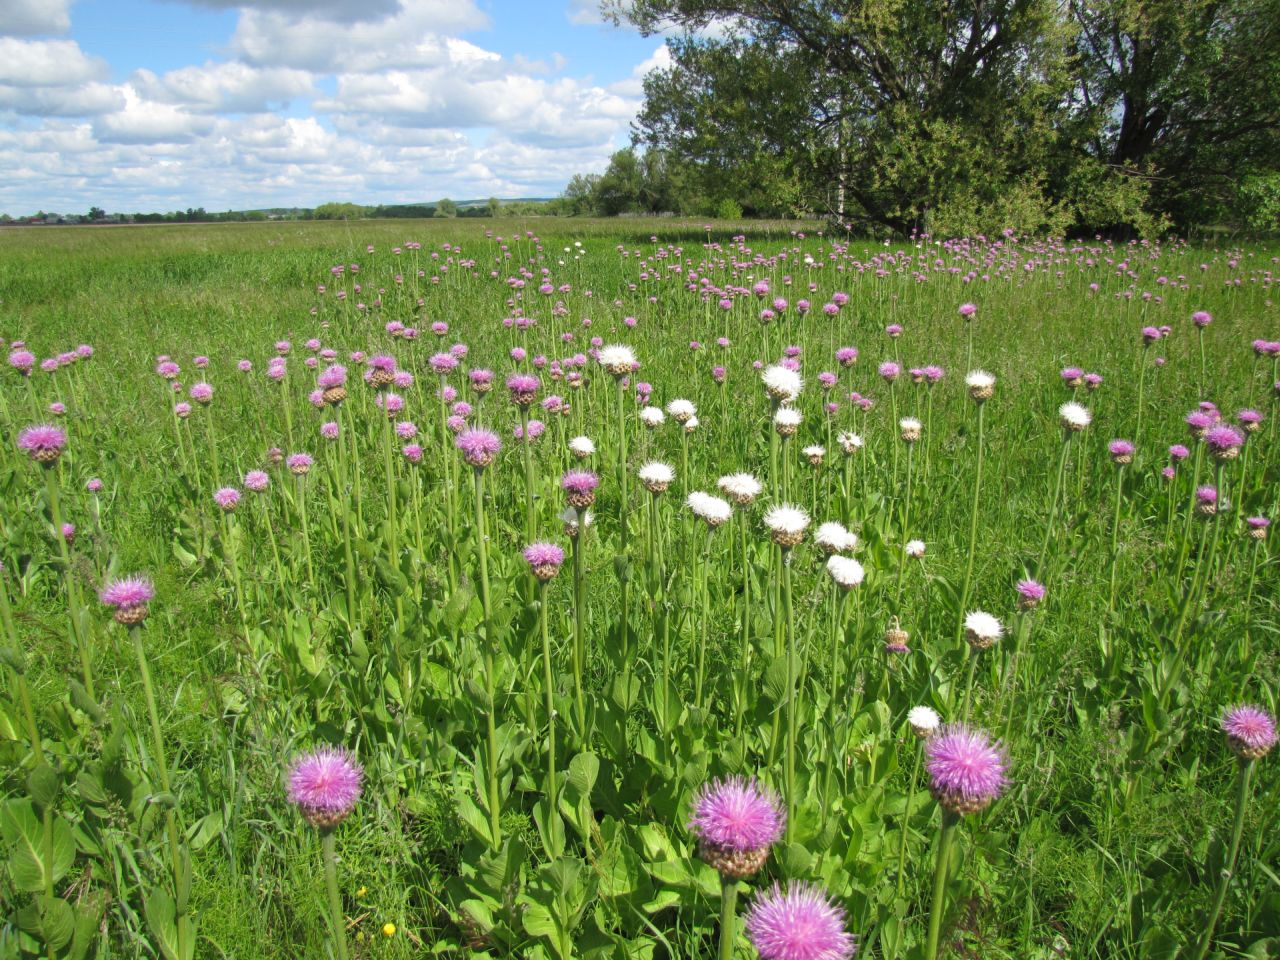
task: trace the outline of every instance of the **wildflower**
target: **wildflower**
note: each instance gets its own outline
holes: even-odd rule
[[[837,435],[837,443],[848,457],[852,455],[864,446],[864,442],[860,435],[851,431],[843,431]]]
[[[972,303],[964,303],[958,308],[958,312],[961,317],[966,320],[970,320],[977,312],[977,306]]]
[[[979,369],[970,372],[966,377],[966,384],[969,395],[975,402],[982,403],[989,399],[993,396],[996,378],[987,371]]]
[[[287,796],[309,823],[322,830],[329,830],[341,823],[352,811],[362,792],[363,769],[350,752],[341,747],[321,746],[294,759],[287,772]]]
[[[1019,596],[1018,605],[1020,610],[1027,611],[1035,608],[1043,599],[1046,593],[1046,588],[1037,581],[1030,579],[1022,579],[1016,584],[1015,589]]]
[[[177,402],[174,407],[174,414],[180,419],[185,419],[189,418],[192,412],[192,408],[190,404],[185,402]]]
[[[1247,531],[1247,535],[1251,538],[1258,540],[1265,540],[1270,524],[1270,519],[1264,516],[1254,516],[1246,519]]]
[[[526,407],[532,405],[536,399],[536,393],[540,386],[539,378],[530,374],[514,374],[506,379],[506,387],[510,393],[512,401],[519,406]]]
[[[567,444],[570,451],[579,459],[585,459],[594,454],[596,448],[592,440],[585,436],[579,436],[570,439]]]
[[[641,409],[639,413],[639,418],[644,426],[650,429],[655,429],[660,426],[665,422],[665,415],[660,407],[652,406],[646,406]]]
[[[834,554],[828,557],[826,568],[829,575],[836,585],[847,590],[857,586],[862,583],[865,575],[864,567],[855,559]]]
[[[683,429],[686,434],[691,434],[700,426],[700,422],[696,416],[692,416],[683,422]]]
[[[595,491],[600,482],[597,475],[588,471],[575,470],[566,472],[562,477],[561,485],[566,494],[566,498],[569,505],[579,510],[585,509],[593,504],[595,499]]]
[[[991,741],[985,732],[959,723],[942,728],[925,743],[926,769],[931,781],[931,792],[942,807],[955,814],[967,814],[981,811],[1000,795],[1007,783],[1007,760],[1001,746]]]
[[[851,551],[857,546],[857,536],[838,522],[829,521],[820,525],[814,533],[814,544],[828,554],[842,553]]]
[[[1082,386],[1084,382],[1084,371],[1078,367],[1065,367],[1060,372],[1060,377],[1065,385],[1072,389],[1076,389]]]
[[[1068,402],[1060,406],[1059,411],[1060,422],[1063,428],[1070,432],[1081,432],[1090,425],[1092,417],[1090,411],[1080,404],[1073,402]]]
[[[927,706],[916,706],[909,710],[907,716],[908,723],[917,737],[924,739],[932,736],[941,727],[941,720],[936,711]]]
[[[100,479],[95,477],[88,480],[85,485],[87,491],[95,494],[99,492],[103,489],[103,483]]]
[[[974,611],[967,615],[964,622],[966,638],[971,647],[978,650],[991,647],[1002,635],[1003,629],[998,619],[988,613],[981,611]]]
[[[803,448],[802,453],[807,459],[812,466],[817,467],[822,465],[826,454],[825,448],[819,445],[810,445]]]
[[[1226,733],[1230,749],[1243,759],[1250,761],[1261,759],[1273,748],[1277,741],[1276,723],[1273,717],[1261,707],[1250,705],[1242,705],[1228,709],[1221,720],[1221,728]]]
[[[728,521],[731,517],[732,513],[729,503],[719,498],[700,491],[695,491],[690,493],[686,499],[686,505],[694,515],[705,522],[709,528],[713,529]]]
[[[698,840],[698,856],[724,876],[735,880],[748,878],[758,872],[766,860],[771,846],[781,838],[785,825],[785,810],[776,796],[752,779],[730,777],[705,783],[695,795],[688,828]]]
[[[797,399],[803,387],[803,381],[798,372],[779,365],[766,367],[762,374],[762,379],[767,393],[774,401],[789,403]]]
[[[785,550],[790,548],[801,542],[805,531],[811,522],[807,512],[798,506],[783,504],[769,508],[763,519],[765,526],[769,529],[772,540]]]
[[[308,473],[314,462],[312,457],[306,453],[295,453],[288,456],[286,460],[286,465],[291,472],[298,476],[302,476]]]
[[[920,559],[924,557],[926,553],[926,545],[923,540],[914,539],[907,542],[904,546],[904,551],[908,557],[915,559]]]
[[[560,512],[559,516],[564,528],[564,532],[567,537],[576,538],[582,530],[591,526],[594,522],[593,514],[588,510],[580,511],[571,506]]]
[[[922,431],[922,424],[918,419],[907,417],[899,420],[900,435],[903,441],[907,443],[915,443],[920,439]]]
[[[610,345],[600,349],[597,354],[597,363],[617,379],[631,372],[637,366],[634,354],[630,347],[622,345]]]
[[[1258,431],[1261,427],[1264,417],[1262,413],[1253,409],[1245,409],[1237,412],[1236,419],[1240,426],[1246,433],[1250,433]]]
[[[485,429],[472,428],[461,431],[455,439],[455,446],[461,451],[466,462],[477,469],[481,469],[492,464],[501,448],[501,442],[497,434]]]
[[[1236,458],[1245,441],[1244,435],[1234,427],[1227,425],[1219,425],[1211,428],[1206,431],[1203,438],[1211,456],[1217,461],[1221,462],[1231,460]]]
[[[802,418],[801,412],[797,408],[783,406],[776,410],[773,418],[774,428],[780,436],[787,437],[795,435]]]
[[[60,428],[46,423],[26,428],[20,432],[17,442],[18,448],[27,453],[30,459],[47,468],[54,466],[61,456],[67,444],[67,434]]]
[[[101,603],[114,609],[114,620],[123,625],[132,626],[142,623],[149,614],[149,603],[155,596],[154,588],[148,579],[138,576],[112,580],[101,591],[99,595]]]
[[[245,488],[253,492],[260,493],[265,491],[269,487],[270,481],[269,475],[265,471],[259,470],[250,470],[244,476],[243,481]]]
[[[859,355],[858,350],[854,347],[840,347],[835,352],[835,358],[842,368],[847,368],[853,366],[856,362]]]
[[[1135,449],[1134,445],[1129,441],[1122,439],[1115,439],[1109,442],[1108,449],[1111,459],[1114,464],[1122,466],[1131,463]]]
[[[523,557],[530,565],[533,575],[539,582],[544,583],[549,581],[555,577],[564,561],[564,550],[557,545],[549,543],[535,543],[526,547],[523,552]]]
[[[692,418],[696,415],[696,407],[692,402],[686,399],[674,399],[667,406],[667,413],[675,420],[682,425]]]
[[[849,960],[857,951],[856,939],[845,930],[845,914],[820,887],[804,883],[792,883],[784,892],[779,885],[757,895],[746,915],[744,923],[749,940],[759,953],[761,960]]]
[[[718,487],[722,493],[738,506],[745,506],[750,505],[762,490],[762,485],[754,476],[748,473],[737,473],[723,476],[718,480]]]
[[[880,364],[878,371],[880,376],[888,383],[893,383],[900,375],[901,369],[898,363],[891,361],[887,361]]]
[[[231,487],[224,487],[219,489],[213,494],[213,498],[218,507],[226,513],[230,513],[234,511],[239,502],[241,495],[238,489]]]
[[[1207,311],[1200,310],[1193,313],[1191,318],[1193,323],[1197,328],[1201,329],[1205,328],[1211,324],[1213,319],[1212,315]]]
[[[642,484],[652,493],[657,494],[666,491],[674,479],[675,474],[673,468],[664,463],[654,461],[645,464],[638,470],[638,476]]]
[[[1203,516],[1212,516],[1218,512],[1218,490],[1212,485],[1203,485],[1196,488],[1194,493],[1196,513]]]

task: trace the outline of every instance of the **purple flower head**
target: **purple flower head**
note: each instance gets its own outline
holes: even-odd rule
[[[251,361],[247,359],[243,359],[237,362],[237,367],[240,372],[250,372],[253,366]]]
[[[8,360],[11,367],[24,376],[29,376],[36,362],[34,354],[25,349],[13,349],[9,355]]]
[[[1147,326],[1142,328],[1141,334],[1144,344],[1150,344],[1160,339],[1162,335],[1159,328],[1152,326]]]
[[[773,793],[760,786],[756,780],[735,776],[708,782],[700,788],[694,798],[688,828],[702,844],[728,852],[745,853],[765,851],[781,838],[785,827],[785,809]]]
[[[887,361],[880,364],[878,370],[880,376],[888,382],[892,382],[897,379],[900,374],[901,369],[898,363],[891,361]]]
[[[308,402],[314,407],[318,409],[322,409],[326,406],[325,391],[320,389],[312,390],[308,395]]]
[[[117,622],[131,626],[141,623],[148,615],[148,605],[155,595],[154,587],[148,579],[138,576],[134,576],[110,581],[99,593],[100,602],[114,610],[114,616]]]
[[[204,369],[208,366],[210,361],[208,356],[201,355],[193,358],[193,364],[198,368]]]
[[[531,374],[516,373],[508,377],[506,381],[506,386],[513,402],[520,406],[528,406],[535,402],[537,392],[541,385],[538,377]]]
[[[1197,410],[1190,413],[1183,419],[1192,435],[1197,438],[1201,437],[1216,423],[1216,419],[1211,415],[1201,410]]]
[[[71,523],[63,523],[61,527],[61,532],[64,539],[68,544],[73,544],[75,539],[76,529],[75,525]]]
[[[1083,378],[1084,383],[1087,389],[1092,390],[1098,389],[1103,384],[1103,377],[1096,373],[1086,373]]]
[[[928,365],[922,369],[927,383],[932,385],[940,381],[945,375],[945,369],[936,365]]]
[[[842,367],[850,367],[855,363],[859,355],[858,350],[854,347],[840,347],[835,352],[835,358]]]
[[[1016,584],[1015,589],[1019,596],[1019,607],[1024,610],[1032,609],[1042,601],[1046,594],[1046,588],[1040,582],[1030,579],[1022,579]]]
[[[577,509],[584,509],[594,503],[596,489],[600,482],[598,476],[590,471],[572,470],[562,475],[561,484],[569,504]]]
[[[718,365],[712,367],[711,373],[713,381],[717,383],[724,383],[727,375],[727,371],[725,367]]]
[[[401,421],[396,423],[394,429],[397,437],[403,440],[408,440],[413,438],[417,435],[418,431],[417,425],[410,421]]]
[[[455,445],[462,453],[466,462],[476,468],[488,467],[494,461],[501,448],[501,441],[497,434],[485,429],[465,429],[455,438]]]
[[[1211,454],[1215,459],[1222,460],[1234,459],[1238,454],[1245,441],[1244,433],[1229,425],[1216,425],[1205,432],[1203,439]]]
[[[1213,317],[1208,311],[1201,310],[1193,313],[1191,318],[1194,325],[1198,328],[1203,329],[1212,323]]]
[[[1065,367],[1060,372],[1060,377],[1067,386],[1073,387],[1077,387],[1083,384],[1085,375],[1083,369],[1076,367]]]
[[[1270,525],[1270,519],[1260,515],[1247,518],[1246,523],[1251,531],[1266,531]]]
[[[530,419],[528,422],[527,441],[531,442],[538,439],[545,431],[545,425],[542,421],[535,419]],[[513,430],[513,437],[517,440],[526,440],[526,433],[521,425],[517,424]]]
[[[339,364],[334,364],[325,368],[317,377],[317,384],[321,389],[326,390],[345,386],[347,379],[347,368]]]
[[[87,491],[94,493],[100,492],[103,488],[103,483],[100,479],[95,477],[88,480],[85,485]]]
[[[320,428],[320,434],[323,439],[332,441],[338,439],[340,432],[339,424],[335,421],[329,421],[322,424]]]
[[[259,493],[264,491],[269,487],[270,481],[269,476],[265,471],[259,470],[250,470],[244,475],[243,482],[245,487],[252,492]]]
[[[479,393],[488,392],[492,387],[494,376],[493,371],[482,368],[475,368],[468,371],[468,379],[473,390]]]
[[[287,355],[291,350],[291,342],[284,340],[275,342],[275,348],[278,354],[282,356]]]
[[[1265,417],[1259,410],[1251,409],[1241,409],[1236,416],[1236,420],[1246,432],[1254,432],[1259,429]]]
[[[1164,480],[1169,481],[1173,480],[1176,475],[1176,471],[1174,467],[1170,466],[1166,466],[1161,471],[1161,475]]]
[[[322,829],[331,829],[350,814],[361,794],[363,770],[352,754],[344,748],[322,746],[299,756],[292,761],[287,772],[287,797],[310,823]]]
[[[40,368],[43,372],[52,373],[58,371],[60,364],[58,358],[51,357],[41,361]]]
[[[164,360],[157,363],[156,369],[156,373],[164,379],[169,380],[176,379],[180,374],[180,368],[178,364],[169,360]]]
[[[964,303],[958,309],[959,315],[967,319],[976,314],[977,308],[975,304],[971,303]]]
[[[1256,760],[1266,755],[1277,743],[1276,720],[1262,707],[1251,705],[1241,705],[1229,708],[1221,719],[1221,728],[1227,734],[1229,745],[1244,760]]]
[[[239,502],[241,495],[238,489],[231,487],[224,487],[219,489],[213,494],[213,498],[218,507],[225,512],[230,512],[234,511]]]
[[[26,428],[20,432],[17,441],[18,448],[26,453],[34,461],[51,467],[62,454],[67,444],[67,434],[59,427],[48,424],[41,424]]]
[[[523,557],[530,566],[535,578],[541,582],[547,582],[557,574],[565,558],[564,550],[557,545],[543,542],[528,545],[523,551]]]
[[[179,402],[174,405],[174,414],[183,420],[189,417],[192,411],[190,403],[184,402]]]
[[[836,384],[838,379],[836,374],[826,371],[818,373],[817,379],[823,390],[831,390]]]
[[[407,370],[397,370],[393,375],[393,385],[398,389],[407,389],[413,386],[415,378],[413,374]]]
[[[1194,497],[1197,511],[1203,514],[1212,514],[1216,512],[1219,496],[1217,489],[1211,485],[1201,485],[1194,490]]]
[[[901,336],[903,329],[901,325],[894,323],[895,324],[890,324],[885,327],[885,333],[891,338],[897,338]]]
[[[1172,461],[1179,462],[1184,460],[1189,456],[1190,452],[1186,446],[1181,444],[1173,444],[1168,449],[1168,453]]]
[[[850,960],[857,951],[857,940],[845,930],[845,913],[819,886],[793,882],[784,892],[778,884],[757,894],[745,916],[744,925],[749,939],[763,960]]]
[[[1134,444],[1127,440],[1123,439],[1113,439],[1108,445],[1108,450],[1113,462],[1119,465],[1124,465],[1131,462],[1135,449]]]
[[[211,403],[213,396],[213,387],[204,381],[193,385],[189,390],[189,395],[192,400],[205,405]]]
[[[289,470],[296,475],[301,476],[307,474],[315,461],[309,454],[300,452],[289,455],[286,459],[286,465]]]
[[[1002,747],[997,743],[993,743],[985,732],[959,723],[944,727],[925,744],[926,768],[931,781],[931,789],[938,802],[949,811],[960,814],[976,812],[984,809],[1001,794],[1008,781],[1006,774],[1008,763]]]
[[[402,450],[402,455],[412,464],[416,465],[421,463],[424,455],[424,450],[422,446],[416,443],[412,443],[404,446]]]

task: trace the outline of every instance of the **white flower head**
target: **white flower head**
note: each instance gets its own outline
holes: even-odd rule
[[[970,613],[965,617],[964,626],[969,641],[973,646],[986,647],[990,646],[1000,639],[1003,634],[1003,627],[996,617],[983,611],[978,610]]]
[[[923,427],[922,423],[918,419],[911,417],[905,417],[900,419],[899,424],[900,434],[903,440],[909,443],[920,439]]]
[[[732,512],[730,504],[724,500],[701,491],[694,491],[689,494],[686,500],[686,504],[694,515],[705,521],[709,527],[717,527],[730,519]]]
[[[803,448],[802,453],[806,458],[820,460],[825,456],[826,452],[825,448],[820,445],[811,445]]]
[[[926,552],[926,546],[923,540],[914,539],[907,542],[904,547],[904,551],[909,557],[917,559],[922,558]]]
[[[803,386],[803,381],[799,373],[781,365],[773,365],[764,369],[761,376],[765,387],[770,397],[776,400],[786,402],[793,402],[799,395]]]
[[[652,492],[661,492],[667,489],[674,479],[675,475],[674,469],[670,465],[660,462],[654,461],[642,465],[638,472],[638,476],[643,485]]]
[[[567,507],[559,514],[559,518],[564,525],[566,535],[571,537],[577,535],[579,530],[579,524],[578,511],[572,507]],[[594,517],[589,509],[582,512],[581,524],[583,528],[590,528],[594,522]]]
[[[941,719],[935,710],[927,706],[917,706],[910,709],[906,719],[916,735],[922,738],[928,737],[938,730],[941,724]]]
[[[678,422],[683,423],[696,414],[696,407],[692,402],[686,399],[674,399],[667,404],[667,413]]]
[[[763,519],[765,526],[769,529],[774,542],[784,547],[792,547],[801,541],[810,523],[810,517],[803,508],[788,504],[780,504],[772,507],[767,511]]]
[[[740,505],[750,504],[761,492],[762,486],[754,476],[748,473],[737,473],[723,476],[719,479],[718,484],[719,490],[736,503]]]
[[[833,555],[828,558],[827,565],[827,570],[833,581],[839,586],[846,589],[858,586],[863,581],[865,574],[864,568],[857,560],[839,555]]]
[[[994,387],[996,380],[994,375],[984,370],[979,369],[970,372],[966,375],[965,382],[967,387],[971,389],[988,389]]]
[[[778,408],[773,417],[775,426],[782,428],[789,428],[793,429],[799,426],[802,420],[802,416],[801,411],[793,407],[782,406]]]
[[[864,442],[860,435],[851,431],[843,431],[837,435],[837,442],[846,455],[851,455],[864,447]]]
[[[632,371],[636,363],[634,352],[629,346],[615,344],[600,348],[597,355],[597,359],[601,367],[616,377],[626,375]]]
[[[841,524],[837,522],[830,521],[821,524],[814,533],[814,543],[821,549],[830,554],[847,552],[853,550],[857,544],[857,536]]]
[[[660,407],[653,406],[645,406],[639,413],[639,417],[643,425],[651,429],[654,429],[662,425],[665,421],[665,415]]]
[[[589,437],[583,436],[578,436],[568,440],[568,446],[571,452],[580,459],[584,459],[594,454],[596,449],[594,443]]]
[[[1090,411],[1081,404],[1074,402],[1068,402],[1061,405],[1059,409],[1059,415],[1062,426],[1066,429],[1073,432],[1082,431],[1090,425],[1092,417]]]
[[[696,415],[693,415],[683,422],[683,428],[686,433],[691,433],[700,426],[700,422]]]

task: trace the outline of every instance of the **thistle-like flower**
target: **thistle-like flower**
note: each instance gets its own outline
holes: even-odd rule
[[[561,486],[565,493],[568,504],[575,509],[582,510],[587,508],[594,504],[595,498],[595,491],[600,482],[597,475],[588,471],[575,470],[566,472],[562,477]]]
[[[20,432],[17,442],[18,448],[26,453],[32,461],[36,462],[47,468],[54,466],[61,456],[67,444],[67,434],[59,427],[47,424],[41,424],[26,428]]]
[[[1008,762],[1002,747],[997,743],[993,743],[985,732],[959,723],[942,728],[925,742],[926,767],[931,783],[931,792],[942,807],[955,814],[967,814],[982,811],[1000,795],[1007,783]]]
[[[1068,402],[1061,405],[1059,409],[1060,422],[1064,430],[1071,432],[1081,432],[1090,425],[1092,417],[1090,411],[1081,404],[1073,402]]]
[[[820,887],[803,883],[792,883],[785,891],[777,885],[757,895],[747,913],[744,923],[749,940],[759,953],[761,960],[850,960],[857,951],[857,940],[845,930],[845,913]]]
[[[917,738],[926,739],[934,735],[939,729],[942,721],[936,711],[927,706],[920,705],[912,708],[908,711],[907,720]]]
[[[966,377],[966,385],[969,395],[975,402],[980,403],[984,402],[993,396],[996,379],[993,374],[980,369],[969,372]]]
[[[557,545],[549,543],[535,543],[526,547],[523,552],[523,557],[529,564],[534,577],[541,583],[546,583],[555,577],[564,561],[564,550]]]
[[[854,550],[857,544],[857,536],[838,522],[828,521],[819,525],[814,535],[814,543],[825,553],[829,555],[848,552]]]
[[[1031,579],[1022,579],[1016,584],[1015,589],[1019,597],[1018,602],[1019,609],[1025,612],[1034,609],[1043,599],[1046,593],[1046,588],[1040,583]]]
[[[780,436],[787,437],[794,436],[802,419],[802,414],[797,408],[782,406],[775,411],[773,421],[775,430]]]
[[[864,567],[855,559],[838,555],[830,555],[826,567],[829,575],[834,583],[841,588],[847,590],[854,588],[862,583],[865,575]]]
[[[810,523],[810,517],[802,507],[786,504],[772,506],[766,513],[763,519],[765,526],[769,529],[772,541],[785,550],[791,548],[800,543]]]
[[[851,431],[843,431],[837,435],[837,442],[843,452],[847,456],[851,456],[863,448],[864,442],[860,435]]]
[[[746,506],[752,503],[762,490],[762,485],[754,476],[748,473],[738,473],[722,476],[718,482],[718,489],[737,506]]]
[[[132,626],[142,623],[149,615],[149,603],[155,596],[154,588],[149,580],[143,577],[134,576],[111,581],[100,591],[99,598],[104,605],[113,608],[115,621],[126,626]]]
[[[578,436],[569,440],[567,445],[571,453],[579,459],[585,459],[593,455],[596,449],[594,443],[589,437],[583,436]]]
[[[906,417],[899,420],[899,426],[901,439],[908,444],[917,442],[920,439],[922,431],[922,423],[917,419],[910,417]]]
[[[636,361],[634,353],[631,348],[623,345],[610,345],[601,348],[597,355],[597,360],[601,367],[617,379],[628,374],[636,367]]]
[[[690,400],[677,398],[669,402],[667,406],[667,412],[677,423],[684,424],[688,421],[696,416],[696,407]]]
[[[964,624],[966,639],[970,646],[976,650],[986,649],[994,645],[1003,635],[1003,628],[998,619],[990,614],[980,610],[969,613],[965,618]]]
[[[1221,728],[1227,734],[1229,748],[1244,760],[1253,761],[1260,759],[1270,752],[1277,742],[1276,720],[1262,707],[1251,705],[1240,705],[1228,709],[1221,720]]]
[[[309,823],[322,830],[331,830],[348,817],[362,793],[363,769],[350,752],[340,747],[322,746],[294,758],[287,772],[287,797]]]
[[[822,465],[824,461],[826,453],[825,448],[820,445],[810,445],[802,448],[802,455],[807,459],[811,466],[817,467]]]
[[[661,426],[665,421],[665,415],[661,408],[654,406],[646,406],[639,411],[639,418],[644,426],[652,430]]]
[[[803,380],[798,372],[780,365],[767,366],[761,376],[767,393],[775,402],[786,403],[794,402],[798,397],[803,387]]]
[[[748,878],[758,872],[768,857],[770,847],[781,838],[785,825],[785,810],[778,798],[755,781],[736,776],[705,783],[695,796],[688,828],[698,840],[698,856],[724,876],[736,880]]]
[[[705,522],[709,528],[714,529],[731,519],[732,511],[729,503],[724,500],[701,491],[695,491],[690,493],[686,499],[686,505],[694,515]]]
[[[661,462],[653,461],[643,465],[638,472],[638,476],[643,486],[651,493],[658,494],[667,490],[674,479],[676,473],[670,465]]]
[[[483,469],[493,463],[501,449],[501,441],[497,434],[488,430],[472,428],[461,431],[455,439],[455,445],[463,454],[463,458],[468,464],[477,469]]]

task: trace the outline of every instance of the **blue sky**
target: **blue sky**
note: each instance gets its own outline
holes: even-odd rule
[[[0,213],[82,212],[95,204],[111,211],[160,210],[198,206],[216,210],[348,200],[364,203],[558,194],[572,173],[602,170],[611,152],[626,143],[646,72],[666,62],[662,40],[602,23],[593,0],[2,0],[0,6]]]

